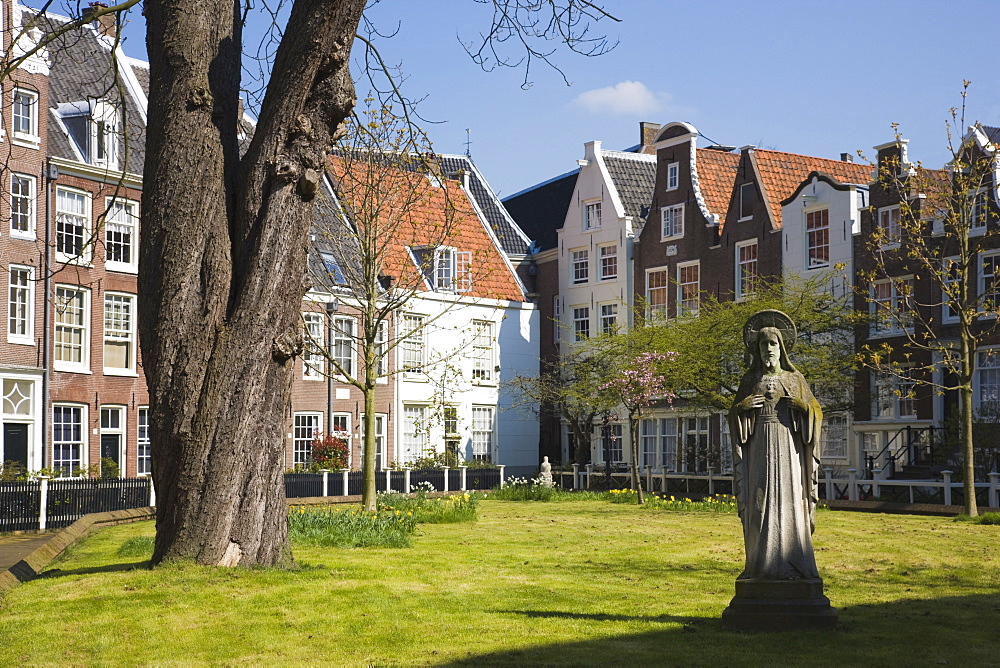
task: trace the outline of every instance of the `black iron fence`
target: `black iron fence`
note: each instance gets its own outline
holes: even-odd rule
[[[139,508],[155,505],[155,493],[151,478],[53,479],[18,482],[0,480],[0,533],[62,528],[90,513]],[[503,467],[488,469],[385,470],[376,474],[376,491],[408,492],[428,483],[436,491],[487,490],[499,487],[503,478]],[[354,495],[362,494],[363,479],[360,471],[332,471],[325,473],[288,473],[284,478],[286,498],[295,498]]]

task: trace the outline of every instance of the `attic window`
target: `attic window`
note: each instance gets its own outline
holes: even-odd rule
[[[471,287],[471,251],[460,251],[450,246],[412,248],[414,258],[424,277],[435,291],[454,292],[467,292]]]
[[[33,148],[38,148],[40,141],[38,126],[38,96],[36,92],[20,88],[14,90],[12,115],[13,127],[13,139],[18,143],[31,146]]]
[[[95,165],[118,166],[118,145],[116,132],[118,124],[117,113],[114,106],[102,100],[92,100],[80,102],[59,104],[59,113],[71,139],[85,162]]]
[[[342,286],[347,284],[345,277],[334,255],[328,252],[320,252],[320,256],[325,270],[332,282],[336,285]]]
[[[753,215],[753,208],[755,192],[753,183],[748,183],[740,185],[740,220],[744,220],[751,219]]]

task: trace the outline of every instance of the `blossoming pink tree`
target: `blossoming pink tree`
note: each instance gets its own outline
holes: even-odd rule
[[[618,376],[601,385],[599,389],[609,392],[628,412],[630,426],[631,456],[630,468],[632,488],[636,490],[639,504],[644,504],[644,495],[638,471],[638,461],[639,455],[638,438],[640,421],[647,414],[649,407],[664,401],[671,406],[676,395],[666,387],[666,380],[659,372],[659,368],[664,364],[674,361],[677,357],[677,353],[646,352],[638,355],[626,364]]]

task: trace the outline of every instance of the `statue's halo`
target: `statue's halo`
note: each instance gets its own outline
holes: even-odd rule
[[[774,327],[781,331],[784,346],[786,351],[790,351],[795,344],[797,337],[797,330],[792,320],[783,312],[776,310],[764,310],[751,315],[744,327],[743,336],[744,342],[748,349],[752,349],[756,344],[758,334],[760,330],[766,327]]]

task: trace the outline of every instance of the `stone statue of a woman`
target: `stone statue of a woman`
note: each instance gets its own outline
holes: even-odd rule
[[[796,343],[795,324],[783,313],[773,310],[753,314],[744,327],[744,340],[751,363],[740,384],[729,416],[734,454],[734,491],[743,528],[746,557],[744,570],[737,581],[737,596],[723,618],[758,607],[772,623],[791,622],[801,627],[802,622],[791,619],[814,611],[827,620],[818,625],[827,626],[831,614],[835,624],[836,616],[824,595],[815,562],[812,541],[817,491],[819,461],[816,455],[822,424],[822,410],[801,373],[790,363],[787,351]],[[762,619],[758,614],[750,625],[733,624],[733,619],[726,620],[735,628],[757,628]],[[784,601],[777,606],[772,599]]]

